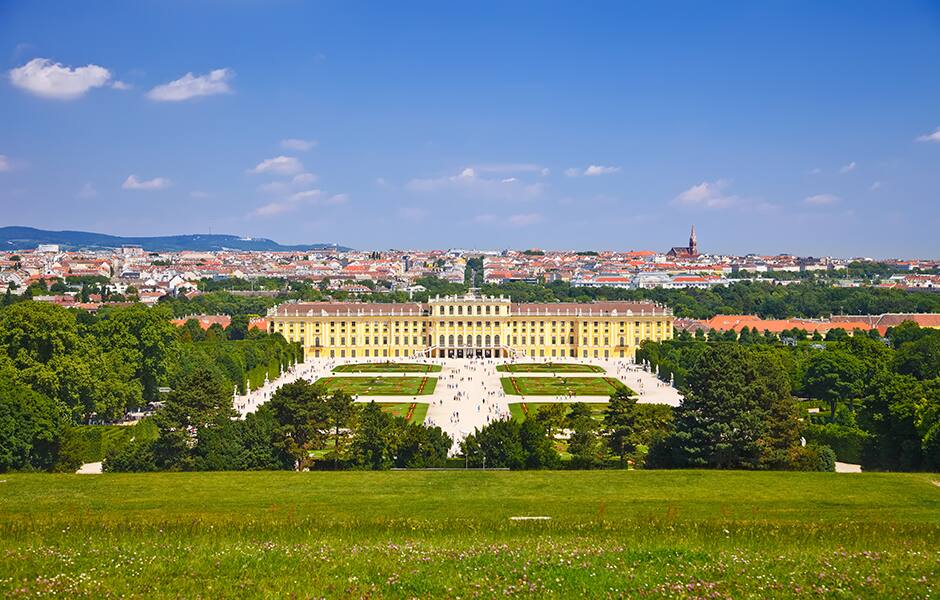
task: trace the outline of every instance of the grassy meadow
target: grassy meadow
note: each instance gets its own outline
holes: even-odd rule
[[[0,595],[9,598],[43,595],[96,598],[121,595],[136,597],[475,597],[822,598],[928,598],[940,593],[940,476],[925,474],[869,474],[704,472],[700,471],[445,472],[181,473],[87,476],[32,474],[0,475]],[[538,516],[547,520],[512,520]]]

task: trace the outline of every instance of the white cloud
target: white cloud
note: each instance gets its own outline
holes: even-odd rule
[[[92,63],[83,67],[71,68],[44,58],[35,58],[24,65],[10,70],[9,75],[12,84],[35,95],[46,98],[68,100],[79,98],[91,89],[105,86],[111,78],[110,70]]]
[[[567,177],[592,176],[597,176],[618,173],[622,170],[617,166],[590,165],[583,169],[574,167],[566,169],[564,173]]]
[[[841,174],[845,174],[855,170],[857,168],[857,164],[854,160],[840,168],[839,173]]]
[[[731,184],[728,180],[719,179],[711,182],[705,181],[682,192],[673,199],[674,204],[715,209],[725,208],[731,206],[740,200],[737,196],[725,194],[724,190]]]
[[[124,91],[128,90],[133,89],[132,85],[122,81],[116,80],[110,85],[114,89]]]
[[[804,203],[816,206],[825,206],[834,204],[842,200],[839,196],[832,194],[824,193],[810,196],[804,199]]]
[[[617,173],[621,171],[621,168],[616,166],[610,166],[590,165],[585,169],[584,174],[586,176],[597,176],[601,175]]]
[[[267,173],[281,175],[295,175],[304,172],[303,164],[297,158],[282,155],[264,160],[249,171],[249,173],[258,174],[263,174]]]
[[[97,190],[91,182],[86,182],[76,195],[76,198],[85,200],[86,199],[91,199],[97,197]]]
[[[477,173],[511,174],[514,173],[537,173],[542,176],[546,176],[550,174],[550,170],[540,165],[529,163],[493,163],[489,164],[472,165],[473,170]]]
[[[936,130],[931,133],[919,136],[914,141],[921,142],[935,142],[940,143],[940,126]]]
[[[349,199],[348,194],[337,194],[330,196],[325,196],[321,190],[317,189],[313,189],[296,192],[283,200],[267,203],[255,210],[252,214],[256,216],[265,217],[275,216],[295,211],[305,206],[320,205],[337,205],[346,203]]]
[[[258,187],[259,191],[266,194],[274,194],[285,195],[309,186],[318,181],[318,176],[312,173],[307,172],[303,172],[294,176],[289,180],[279,180],[273,181],[263,184]]]
[[[480,224],[486,223],[490,223],[496,220],[496,216],[488,213],[483,213],[485,214],[480,214],[475,216],[472,220],[472,222]]]
[[[11,167],[9,159],[6,155],[0,155],[0,172],[10,171],[12,167]]]
[[[141,190],[148,191],[165,189],[171,185],[171,180],[162,177],[158,177],[148,180],[140,180],[137,176],[132,174],[126,179],[122,185],[122,188],[128,190]]]
[[[229,83],[235,73],[228,68],[216,69],[205,75],[195,76],[190,72],[178,79],[155,87],[147,93],[147,97],[155,101],[184,101],[192,98],[232,92]]]
[[[296,185],[302,185],[314,183],[318,178],[315,174],[306,172],[295,175],[292,180],[292,183]]]
[[[881,188],[882,186],[882,182],[880,181],[874,181],[870,187],[870,191],[875,191]]]
[[[818,168],[814,168],[809,171],[808,170],[808,174],[813,175],[817,175],[822,173],[822,169],[817,167]]]
[[[212,194],[202,191],[194,190],[189,193],[190,197],[198,199],[202,199],[211,198]]]
[[[306,151],[315,147],[319,143],[315,140],[308,140],[296,138],[281,139],[280,146],[286,149],[298,151]]]
[[[417,192],[432,192],[449,191],[460,192],[469,197],[511,200],[531,200],[541,195],[544,190],[543,183],[528,183],[515,177],[503,178],[488,178],[479,176],[478,172],[476,167],[466,167],[457,175],[426,179],[413,179],[406,184],[406,189]]]
[[[517,214],[511,215],[508,219],[509,224],[515,227],[522,227],[531,225],[539,222],[542,220],[542,216],[537,213],[527,213],[523,214]]]

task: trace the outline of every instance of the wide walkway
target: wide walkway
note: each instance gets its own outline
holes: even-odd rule
[[[418,402],[430,404],[425,423],[439,426],[457,442],[492,420],[509,417],[509,403],[522,402],[608,402],[609,396],[535,396],[525,397],[504,394],[499,378],[508,376],[523,377],[551,377],[553,373],[503,373],[496,370],[496,365],[512,362],[508,359],[424,359],[417,361],[406,359],[391,359],[397,362],[416,362],[441,365],[442,371],[427,376],[439,378],[434,394],[419,396],[357,396],[356,402]],[[563,373],[565,378],[607,376],[616,378],[638,393],[640,403],[665,404],[677,407],[682,398],[673,387],[658,380],[654,375],[627,361],[586,359],[564,361],[555,358],[552,362],[568,362],[597,365],[605,369],[605,373]],[[313,381],[331,375],[334,367],[350,363],[381,362],[386,359],[312,359],[295,367],[276,380],[245,396],[235,396],[234,401],[236,408],[242,415],[252,412],[269,399],[277,388],[301,377]],[[403,373],[340,373],[341,376],[373,377],[377,376],[402,377]],[[536,360],[517,360],[516,362],[548,362]],[[420,373],[407,373],[408,376],[420,376]]]

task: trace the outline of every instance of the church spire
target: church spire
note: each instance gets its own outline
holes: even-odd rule
[[[689,249],[690,253],[694,256],[698,255],[697,238],[694,224],[692,224],[691,231],[689,241]]]

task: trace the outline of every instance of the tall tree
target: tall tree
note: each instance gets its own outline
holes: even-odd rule
[[[621,468],[626,466],[626,455],[635,449],[637,412],[636,405],[637,399],[628,390],[620,389],[611,396],[605,413],[604,424],[608,441],[611,451],[619,457]]]
[[[689,373],[688,391],[675,415],[675,433],[667,442],[671,452],[673,466],[754,469],[768,466],[768,448],[777,448],[793,441],[792,432],[798,426],[790,397],[790,387],[786,372],[774,352],[735,345],[720,344],[710,347],[698,360]]]
[[[279,387],[268,403],[262,406],[262,410],[271,410],[282,427],[279,445],[282,451],[293,457],[297,470],[304,470],[311,465],[310,451],[322,447],[326,440],[329,424],[326,407],[320,388],[302,379]]]
[[[341,391],[337,391],[325,398],[325,412],[326,422],[330,430],[330,435],[333,439],[333,446],[330,457],[332,460],[334,469],[338,467],[346,444],[350,437],[348,430],[351,426],[357,413],[353,398],[349,395]]]
[[[841,349],[828,349],[818,352],[811,357],[804,377],[803,386],[804,391],[812,397],[830,403],[830,418],[834,418],[838,401],[845,400],[852,403],[862,394],[865,381],[866,369],[861,360]]]
[[[397,448],[396,429],[393,417],[382,410],[374,401],[364,406],[358,420],[358,427],[352,442],[352,449],[355,461],[358,465],[374,470],[388,469],[393,463]]]

